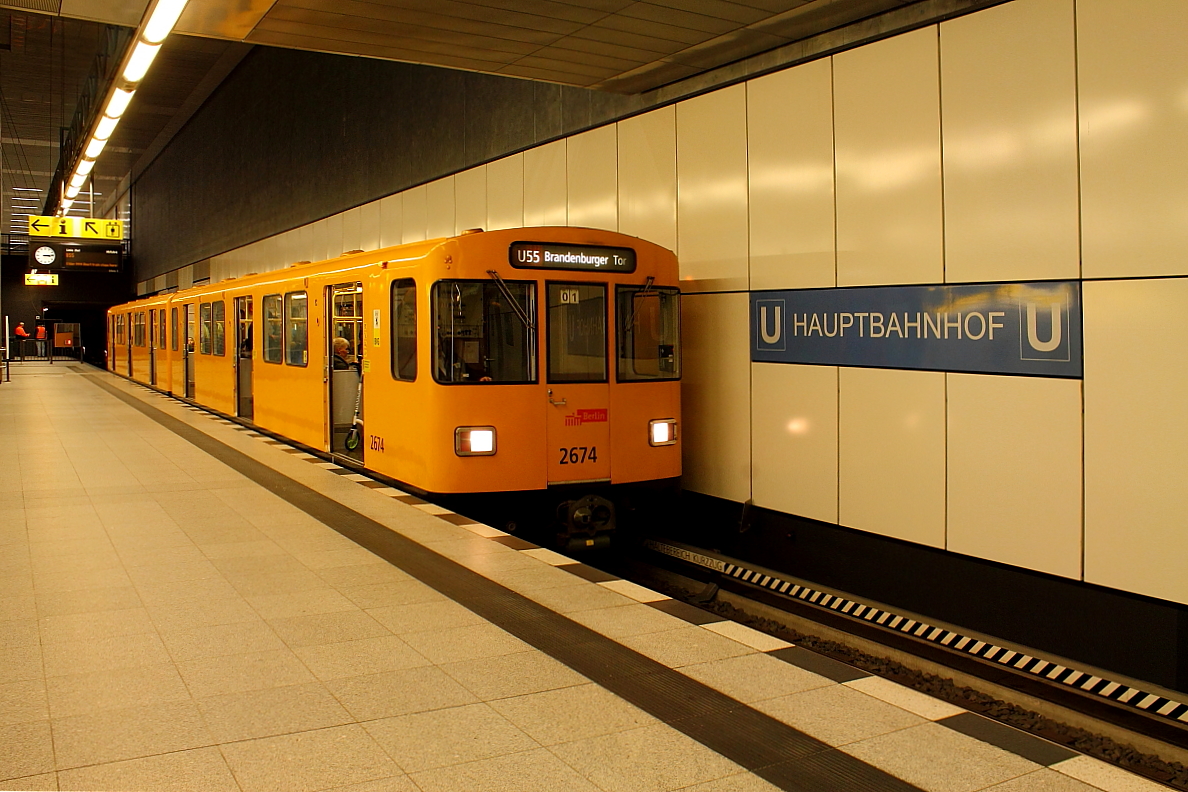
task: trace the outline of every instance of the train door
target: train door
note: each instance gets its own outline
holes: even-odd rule
[[[157,383],[156,350],[157,344],[158,321],[157,318],[158,311],[155,309],[150,309],[149,314],[149,337],[148,341],[149,363],[149,384],[155,387]]]
[[[253,343],[254,333],[252,296],[246,296],[235,299],[236,323],[236,366],[237,412],[238,417],[250,420],[254,419],[253,384]]]
[[[355,282],[327,287],[327,358],[326,365],[328,388],[327,395],[331,453],[345,456],[359,462],[363,460],[362,428],[355,425],[362,417],[362,374],[363,314],[362,283]]]
[[[185,384],[184,395],[186,399],[194,399],[196,390],[195,383],[195,359],[196,316],[194,304],[184,305],[184,313],[185,341],[183,347],[184,373],[184,380]]]
[[[609,401],[607,321],[607,284],[549,282],[546,286],[546,373],[549,405],[547,422],[548,484],[609,482],[611,475],[608,411]]]
[[[133,377],[133,349],[134,343],[136,312],[127,314],[127,326],[125,354],[127,369],[127,377]]]

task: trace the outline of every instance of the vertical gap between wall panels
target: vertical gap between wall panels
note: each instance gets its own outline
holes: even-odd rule
[[[947,263],[947,208],[945,198],[945,185],[943,119],[943,78],[942,59],[943,55],[941,43],[942,25],[937,23],[937,64],[938,132],[941,202],[942,282],[948,284]],[[950,373],[946,372],[943,380],[944,396],[944,504],[943,549],[948,550],[949,506],[949,467],[950,457],[949,434],[949,412],[948,389]]]
[[[750,219],[751,183],[749,121],[749,93],[751,82],[747,81],[744,85],[744,105],[743,109],[745,174],[747,183],[746,200],[746,222],[747,244],[746,260],[747,272],[747,290],[748,332],[747,353],[749,373],[748,384],[748,458],[749,462],[748,481],[748,499],[753,502],[754,494],[753,472],[754,468],[754,435],[753,431],[754,417],[754,366],[751,353],[752,344],[750,310],[752,282],[751,232]]]
[[[833,168],[832,186],[834,246],[834,288],[839,286],[838,216],[837,201],[837,173],[836,128],[835,65],[835,56],[829,56],[830,78],[830,93],[831,141]],[[835,376],[835,523],[841,525],[840,504],[841,497],[840,488],[840,426],[841,422],[840,399],[840,366],[834,366]]]
[[[834,69],[835,57],[829,56],[830,80],[831,151],[833,163],[832,188],[834,246],[835,289],[839,284],[839,277],[838,273],[839,261],[838,241],[837,176],[836,131],[836,110]]]
[[[1079,73],[1079,32],[1076,0],[1071,0],[1073,17],[1074,77],[1074,117],[1076,129],[1077,211],[1078,233],[1078,274],[1081,296],[1082,377],[1080,384],[1081,408],[1080,412],[1081,426],[1081,553],[1080,576],[1082,582],[1086,580],[1087,510],[1085,391],[1084,315],[1085,311],[1083,285],[1084,274],[1083,267],[1083,204],[1082,181]]]

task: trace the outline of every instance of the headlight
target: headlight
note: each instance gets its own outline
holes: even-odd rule
[[[455,431],[455,453],[460,456],[494,455],[496,451],[496,429],[492,426],[476,426],[472,427],[458,427]]]
[[[649,421],[649,445],[654,446],[662,446],[675,444],[677,440],[677,421],[674,419],[662,419]]]

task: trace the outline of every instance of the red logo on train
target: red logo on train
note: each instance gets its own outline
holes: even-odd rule
[[[608,410],[604,408],[602,409],[579,409],[575,413],[565,416],[565,426],[577,426],[586,423],[608,422]]]

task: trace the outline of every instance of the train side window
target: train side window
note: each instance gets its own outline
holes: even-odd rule
[[[607,382],[607,336],[606,331],[607,289],[605,284],[575,283],[548,283],[547,290],[548,381],[552,383]]]
[[[179,311],[178,307],[172,307],[170,314],[171,348],[174,352],[179,350],[179,331],[178,327]]]
[[[282,298],[280,294],[264,296],[262,302],[264,322],[264,339],[262,360],[267,363],[282,363],[282,334],[283,330],[282,309]]]
[[[167,337],[166,332],[167,326],[166,311],[162,308],[158,313],[158,349],[165,350],[167,346]]]
[[[290,292],[285,295],[285,332],[284,337],[285,361],[287,365],[302,366],[307,365],[308,357],[307,298],[306,292]]]
[[[116,340],[119,345],[123,345],[125,342],[125,315],[121,314],[116,316]]]
[[[640,286],[619,286],[617,290],[617,342],[618,354],[617,377],[619,382],[671,380],[680,379],[680,295],[678,289]]]
[[[137,312],[135,315],[135,345],[141,347],[145,347],[145,312]]]
[[[489,383],[522,384],[536,382],[535,348],[536,283],[520,281],[472,281],[450,280],[434,283],[432,303],[433,330],[434,380],[448,384],[470,384]]]
[[[415,283],[413,279],[401,279],[393,282],[391,289],[391,365],[392,375],[396,380],[415,381],[417,374],[417,312]]]
[[[212,338],[213,354],[217,356],[225,356],[225,302],[223,301],[212,302]]]
[[[211,303],[200,303],[200,322],[199,353],[203,355],[211,355],[212,326],[211,311]]]

